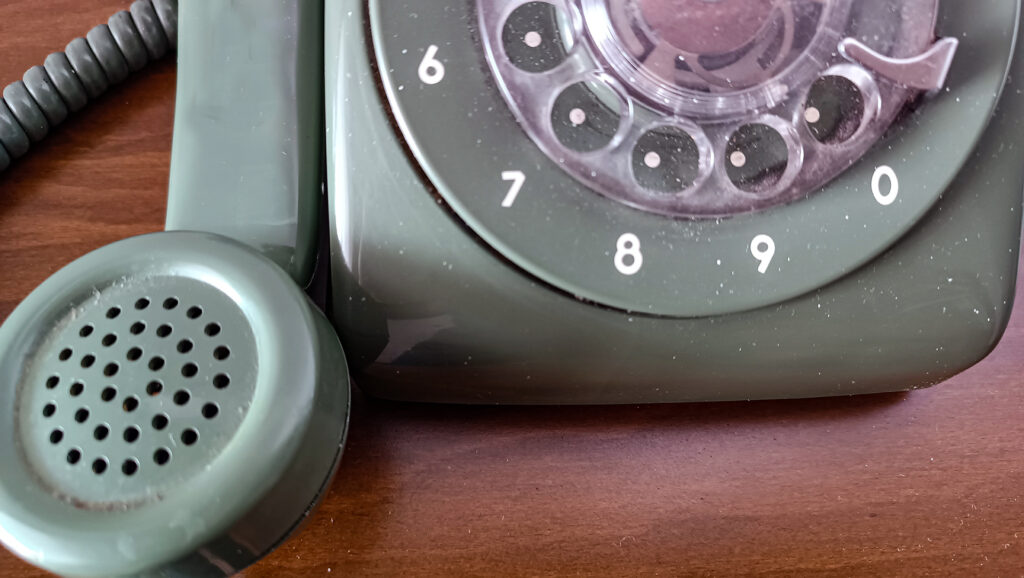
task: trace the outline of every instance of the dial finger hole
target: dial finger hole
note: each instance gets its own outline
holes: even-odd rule
[[[608,146],[613,140],[619,131],[623,117],[628,110],[627,102],[607,83],[599,80],[577,82],[564,89],[555,100],[551,114],[551,123],[552,129],[560,143],[566,148],[579,152],[592,152]]]
[[[653,129],[641,135],[634,147],[632,155],[632,165],[634,177],[640,186],[651,191],[670,193],[680,192],[691,187],[701,175],[701,165],[702,153],[696,141],[686,130],[678,127],[667,126]]]
[[[789,165],[789,150],[784,137],[774,128],[766,124],[752,123],[740,127],[731,136],[726,147],[724,160],[726,173],[731,182],[740,190],[753,193],[760,193],[771,189],[781,181]]]
[[[549,71],[565,61],[574,42],[571,23],[564,10],[547,2],[536,1],[527,3],[515,9],[506,20],[502,33],[502,46],[509,61],[516,67],[526,72],[537,73]]]
[[[803,108],[803,116],[806,127],[815,140],[824,144],[833,145],[845,142],[855,135],[862,125],[865,114],[865,99],[859,87],[850,79],[835,74],[819,78],[812,84]]]

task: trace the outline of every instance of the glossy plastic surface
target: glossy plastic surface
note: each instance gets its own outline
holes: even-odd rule
[[[315,0],[296,2],[257,0],[240,4],[219,2],[183,2],[180,17],[179,61],[174,134],[166,229],[212,231],[243,241],[271,258],[303,285],[312,275],[322,168],[322,2]]]
[[[745,213],[791,202],[818,190],[867,151],[916,94],[914,90],[848,58],[838,49],[839,39],[860,38],[883,57],[923,55],[934,43],[938,0],[808,0],[703,2],[699,0],[478,0],[479,28],[488,62],[507,102],[533,143],[563,169],[595,190],[632,207],[687,218],[713,218]],[[831,104],[841,93],[828,88],[841,79],[859,103],[839,115],[842,135],[826,128],[817,136],[812,132],[831,124]],[[538,52],[551,61],[551,69],[539,70],[530,63]],[[621,101],[621,116],[606,109],[607,100]],[[618,126],[602,127],[602,116],[618,116]],[[593,99],[590,88],[616,95],[610,99]],[[675,163],[694,165],[670,178]],[[893,67],[891,77],[903,77],[900,67]],[[817,85],[822,97],[813,97],[811,87]],[[407,32],[394,43],[410,42]]]
[[[1015,4],[989,4],[984,11],[962,2],[942,2],[939,8],[938,34],[964,39],[945,89],[895,125],[856,164],[807,199],[759,212],[720,219],[681,220],[634,209],[593,191],[541,151],[511,115],[484,60],[474,11],[445,8],[443,0],[417,1],[416,18],[409,16],[412,6],[399,2],[370,2],[371,29],[381,77],[404,141],[438,192],[463,222],[500,254],[534,276],[565,292],[609,307],[643,314],[680,317],[726,314],[779,303],[836,280],[880,254],[923,216],[957,175],[989,121],[1004,82],[1015,33]],[[434,85],[423,81],[420,72],[430,46],[438,47],[432,58],[444,64],[444,77]],[[760,122],[782,132],[795,131],[786,120],[761,110]]]
[[[280,542],[304,517],[323,490],[337,462],[347,423],[349,396],[345,358],[325,318],[315,310],[295,283],[275,264],[234,240],[205,233],[167,232],[129,239],[90,253],[59,271],[19,305],[0,329],[0,378],[8,387],[0,388],[0,401],[6,410],[0,417],[0,470],[0,536],[5,546],[28,561],[59,573],[96,576],[181,572],[191,576],[221,576],[242,569]],[[189,305],[207,305],[206,316],[217,316],[211,296],[230,301],[242,314],[235,323],[229,311],[221,311],[219,336],[250,333],[256,349],[232,354],[249,356],[250,369],[233,375],[231,385],[219,393],[193,383],[195,398],[214,399],[234,388],[251,391],[243,405],[235,407],[222,402],[220,410],[239,414],[200,419],[199,435],[228,436],[219,447],[189,446],[181,430],[191,412],[201,412],[197,404],[182,404],[172,396],[173,389],[189,387],[171,356],[166,368],[149,369],[169,388],[164,393],[149,394],[144,383],[123,384],[119,395],[158,396],[138,407],[110,414],[105,424],[117,433],[93,450],[115,452],[123,445],[142,444],[147,438],[163,444],[171,456],[166,464],[154,463],[144,454],[138,471],[130,476],[113,467],[108,471],[89,470],[89,462],[50,463],[45,454],[94,435],[95,421],[70,419],[75,408],[101,414],[103,380],[80,376],[85,390],[45,419],[64,428],[64,439],[44,448],[25,437],[39,433],[23,412],[39,410],[35,394],[43,388],[37,368],[47,368],[47,374],[66,376],[44,346],[63,326],[73,325],[72,341],[82,341],[77,326],[98,306],[107,311],[107,300],[135,287],[154,296],[176,290],[185,282],[206,288],[186,293],[207,299]],[[159,431],[150,421],[152,411],[170,413],[174,427]],[[134,476],[153,476],[149,490],[130,491]],[[141,430],[143,438],[135,442],[120,439],[125,425]],[[139,337],[147,348],[162,339],[153,326]],[[75,476],[114,478],[103,484],[65,482]],[[235,424],[219,432],[210,429],[216,418]],[[188,452],[197,452],[202,467],[189,467]],[[142,314],[126,305],[123,316]],[[179,331],[188,323],[182,310]]]
[[[1020,229],[1022,166],[1017,155],[1024,105],[1015,85],[1003,93],[994,117],[971,151],[960,141],[952,155],[969,159],[957,174],[935,182],[939,190],[911,186],[903,189],[911,203],[941,196],[930,209],[919,205],[920,218],[882,254],[872,222],[841,225],[846,219],[821,205],[794,211],[787,228],[807,232],[820,230],[820,218],[840,220],[828,247],[860,257],[828,285],[811,287],[786,301],[740,313],[673,319],[608,310],[558,289],[490,249],[437,195],[443,185],[419,167],[397,130],[365,48],[368,13],[355,3],[327,6],[327,116],[334,300],[331,313],[363,388],[377,396],[409,400],[494,403],[614,403],[826,396],[910,389],[935,384],[980,360],[997,342],[1010,312]],[[911,160],[962,136],[954,118],[960,109],[990,108],[993,94],[974,82],[993,73],[1002,78],[1006,69],[978,70],[967,64],[1015,45],[1020,3],[981,6],[950,3],[955,9],[971,9],[975,23],[997,17],[996,31],[963,38],[961,67],[950,72],[950,90],[982,99],[938,101],[903,123],[909,130],[928,120],[939,125],[911,140],[916,144],[896,159],[876,151],[887,162]],[[556,244],[542,214],[512,226],[520,236]],[[482,139],[498,126],[500,139],[521,138],[498,108],[494,123],[475,120]],[[563,224],[582,243],[607,231]],[[948,165],[928,162],[911,175],[932,178]],[[480,96],[479,108],[503,105],[494,87]],[[836,257],[811,245],[808,255],[827,263]],[[474,149],[474,140],[462,139],[451,155]],[[889,143],[905,146],[908,136],[897,132]],[[408,5],[401,3],[388,9],[408,15]],[[474,190],[487,196],[505,191]],[[472,19],[453,10],[450,17]],[[401,90],[425,90],[412,84]]]
[[[337,464],[347,429],[350,390],[345,356],[330,324],[299,286],[311,272],[319,197],[322,6],[318,1],[223,3],[182,0],[180,10],[182,44],[168,221],[171,231],[129,239],[92,252],[57,272],[19,305],[0,328],[0,542],[22,558],[49,571],[76,576],[222,576],[234,574],[270,551],[298,527],[324,492]],[[161,18],[174,15],[167,2],[156,2]]]

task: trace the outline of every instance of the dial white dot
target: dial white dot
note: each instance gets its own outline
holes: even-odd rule
[[[807,123],[811,124],[815,124],[821,120],[821,114],[820,110],[815,107],[807,107],[804,114],[804,117]]]
[[[587,118],[586,113],[582,109],[578,108],[573,108],[569,114],[569,119],[571,123],[575,126],[581,125],[585,123]]]
[[[646,154],[644,158],[644,164],[649,168],[654,169],[659,167],[662,161],[661,157],[657,152],[651,151]]]
[[[536,31],[530,31],[525,34],[524,38],[524,42],[528,47],[532,48],[536,48],[541,45],[542,41],[542,37],[540,33]]]
[[[729,158],[730,162],[733,166],[737,168],[741,168],[746,165],[747,161],[746,155],[741,151],[736,151],[731,154]]]

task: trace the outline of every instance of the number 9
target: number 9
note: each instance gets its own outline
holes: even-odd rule
[[[750,249],[752,256],[759,261],[758,271],[762,274],[766,273],[775,254],[776,248],[774,240],[770,236],[761,234],[755,237],[751,242]]]

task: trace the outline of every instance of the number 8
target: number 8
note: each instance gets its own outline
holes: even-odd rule
[[[617,249],[614,259],[614,263],[616,268],[621,274],[629,276],[636,274],[642,268],[643,262],[643,258],[638,237],[634,234],[630,233],[626,233],[619,237],[616,245]]]

